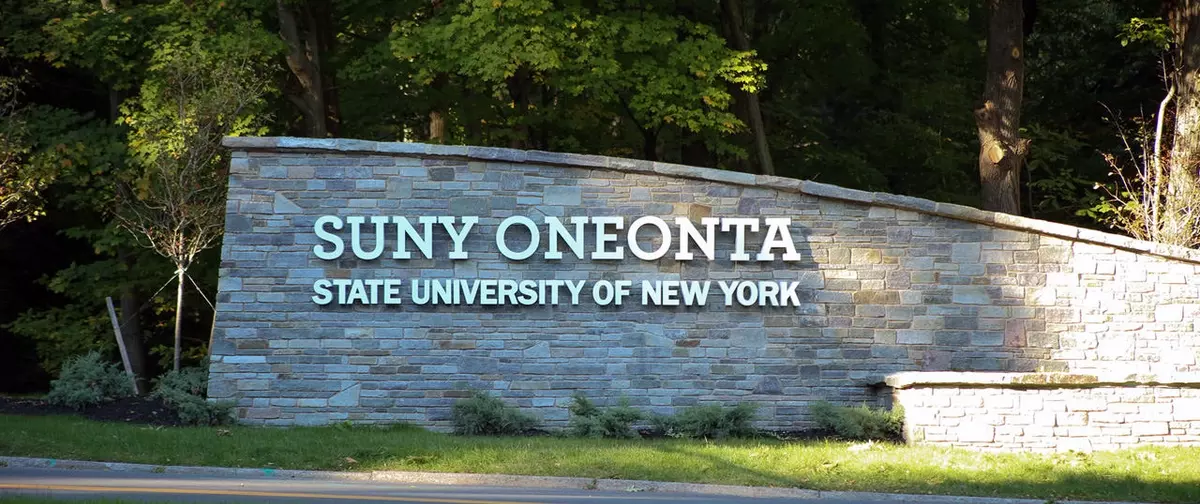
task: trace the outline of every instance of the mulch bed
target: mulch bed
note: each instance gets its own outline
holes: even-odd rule
[[[41,399],[15,398],[0,397],[0,414],[19,415],[77,415],[91,420],[117,422],[161,426],[177,426],[182,425],[175,413],[160,400],[156,399],[137,397],[125,398],[80,410],[76,410],[68,407],[52,405]]]

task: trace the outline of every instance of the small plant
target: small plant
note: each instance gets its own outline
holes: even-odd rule
[[[536,426],[537,420],[532,416],[521,412],[516,408],[503,403],[500,399],[491,396],[484,392],[476,392],[469,398],[459,400],[452,408],[452,417],[455,433],[465,435],[521,435],[531,430]]]
[[[132,395],[131,382],[128,376],[118,369],[115,364],[107,363],[97,351],[69,359],[63,366],[58,379],[53,381],[47,399],[52,404],[66,406],[76,409],[80,409]]]
[[[829,431],[842,438],[853,440],[902,440],[903,418],[903,410],[899,408],[888,410],[861,405],[855,407],[837,406],[825,401],[818,401],[809,408],[819,429]]]
[[[750,403],[740,403],[733,407],[725,408],[715,405],[694,406],[684,409],[671,417],[658,417],[652,420],[657,430],[668,436],[703,439],[720,439],[730,437],[750,437],[756,435],[758,431],[750,424],[754,418],[757,407]]]
[[[152,396],[161,400],[174,410],[181,422],[191,425],[224,425],[232,422],[234,404],[228,401],[210,402],[205,399],[208,375],[206,370],[198,368],[189,368],[178,371],[169,371],[159,379]]]
[[[633,427],[633,423],[643,418],[643,413],[630,406],[628,398],[621,398],[617,406],[603,409],[598,407],[581,393],[576,393],[573,398],[573,402],[568,409],[572,416],[570,422],[570,430],[572,435],[580,437],[609,438],[634,438],[639,437],[638,433]]]

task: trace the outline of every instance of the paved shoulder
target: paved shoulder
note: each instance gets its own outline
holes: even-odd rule
[[[387,482],[295,480],[268,478],[115,472],[111,471],[4,468],[0,470],[0,494],[30,494],[64,497],[90,496],[161,502],[275,502],[302,503],[383,502],[455,504],[480,504],[585,503],[592,504],[683,502],[702,504],[772,503],[796,502],[796,499],[770,499],[677,493],[639,492],[635,487],[626,492],[610,492],[585,490],[446,485],[395,484]],[[822,504],[872,503],[868,501],[839,499],[819,499]]]

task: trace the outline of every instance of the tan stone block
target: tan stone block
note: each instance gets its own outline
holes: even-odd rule
[[[1056,425],[1061,426],[1082,426],[1088,424],[1088,414],[1083,412],[1078,413],[1056,413]]]
[[[851,250],[851,264],[878,264],[882,262],[882,254],[880,250],[876,249],[855,248]]]

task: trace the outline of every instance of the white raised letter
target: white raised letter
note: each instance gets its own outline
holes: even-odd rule
[[[327,305],[333,300],[333,294],[329,289],[333,284],[327,279],[319,279],[314,282],[313,289],[317,294],[312,297],[313,302],[319,305]]]
[[[346,222],[350,225],[351,231],[351,244],[353,252],[359,259],[368,260],[372,260],[376,259],[382,255],[384,243],[384,227],[390,218],[383,216],[374,216],[370,217],[370,221],[375,227],[375,238],[374,249],[370,251],[365,251],[362,247],[361,225],[365,222],[365,217],[361,216],[351,216],[346,218]]]
[[[545,259],[557,260],[562,259],[563,255],[558,249],[558,242],[560,238],[577,258],[584,259],[584,225],[588,222],[588,217],[570,217],[571,223],[575,225],[575,230],[573,234],[569,234],[559,218],[547,216],[545,221],[549,229],[548,245],[549,249],[545,254]]]
[[[782,261],[798,261],[802,260],[801,254],[796,252],[795,245],[790,230],[791,218],[767,218],[763,220],[768,227],[766,236],[761,249],[755,258],[759,261],[773,261],[775,256],[770,249],[782,247],[785,251],[782,257]]]
[[[399,216],[393,216],[392,221],[397,227],[397,246],[392,255],[393,259],[411,259],[411,253],[407,251],[407,241],[411,240],[427,259],[432,259],[432,227],[438,218],[430,216],[423,216],[418,218],[419,223],[423,225],[423,233],[419,235],[407,218]]]
[[[757,232],[759,227],[759,223],[758,219],[746,218],[721,218],[722,232],[730,231],[731,226],[735,228],[735,252],[730,254],[730,261],[750,261],[750,255],[745,252],[745,233],[747,227],[752,232]]]
[[[663,219],[653,216],[644,216],[637,219],[631,223],[628,231],[627,240],[631,252],[637,257],[643,260],[655,260],[665,256],[671,245],[672,237],[669,229]],[[658,248],[652,252],[647,252],[641,249],[637,240],[637,233],[640,228],[647,224],[652,225],[658,229],[663,241]]]
[[[341,230],[343,226],[343,221],[337,216],[328,215],[318,218],[314,224],[314,232],[319,238],[327,241],[333,245],[333,249],[330,253],[327,248],[320,244],[314,246],[313,250],[315,255],[319,258],[325,260],[335,260],[340,257],[344,249],[344,241],[338,236],[323,229],[326,224],[331,224],[334,230]]]
[[[452,251],[448,254],[448,258],[453,259],[468,259],[468,254],[463,249],[464,242],[467,235],[472,228],[480,219],[476,216],[466,216],[462,217],[463,228],[457,231],[454,227],[455,217],[449,216],[439,216],[436,220],[441,223],[453,241],[454,247]]]
[[[684,217],[676,217],[676,223],[681,232],[679,252],[675,255],[675,260],[692,260],[695,256],[689,251],[688,242],[694,242],[709,261],[713,260],[715,255],[715,228],[721,219],[709,217],[701,218],[701,224],[707,229],[703,237],[690,220]]]
[[[617,216],[601,216],[592,218],[591,220],[595,227],[596,239],[596,249],[592,255],[592,259],[615,259],[619,260],[624,258],[624,247],[620,246],[616,246],[614,251],[605,251],[605,243],[614,242],[618,239],[616,234],[605,232],[605,225],[614,225],[616,229],[623,229],[624,225],[624,218]]]
[[[528,258],[533,255],[539,244],[540,240],[540,235],[535,223],[527,217],[521,216],[511,216],[502,221],[496,233],[496,243],[502,255],[513,260],[523,260]],[[531,237],[529,246],[524,250],[520,252],[514,252],[507,246],[505,237],[507,229],[514,224],[519,224],[525,226],[529,232]]]

